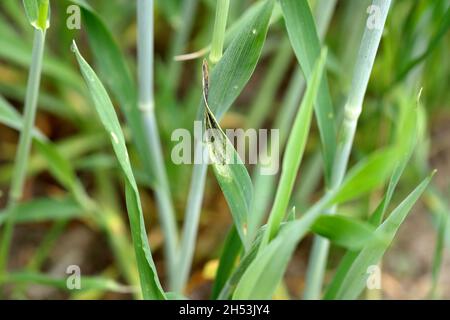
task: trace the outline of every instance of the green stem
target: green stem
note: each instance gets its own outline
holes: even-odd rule
[[[225,31],[226,27],[229,8],[229,0],[217,0],[216,11],[214,27],[212,40],[210,56],[210,60],[214,65],[221,59],[225,37]]]
[[[153,76],[153,0],[139,0],[137,6],[138,34],[138,51],[139,103],[148,137],[149,145],[153,159],[152,163],[157,180],[157,184],[155,187],[155,192],[157,200],[159,217],[164,232],[165,240],[164,247],[165,249],[167,272],[169,279],[169,287],[172,288],[176,273],[176,260],[178,236],[175,218],[175,211],[173,207],[168,180],[165,167],[160,139],[154,111]]]
[[[359,51],[350,91],[344,109],[344,118],[339,131],[336,152],[333,167],[330,185],[330,191],[334,190],[340,186],[346,171],[349,157],[353,142],[359,116],[362,110],[363,101],[369,79],[383,31],[390,5],[391,0],[374,0],[372,4],[379,13],[376,17],[375,25],[371,25],[368,21],[361,43]],[[329,241],[321,237],[315,236],[311,256],[308,266],[306,280],[306,287],[304,295],[304,299],[319,299],[322,287],[329,247]],[[331,209],[331,213],[336,212],[336,207]]]
[[[201,210],[201,206],[203,198],[203,191],[205,187],[207,168],[207,164],[201,163],[203,164],[194,164],[187,204],[183,228],[179,258],[177,265],[178,271],[178,275],[176,279],[175,288],[178,291],[182,291],[187,281],[190,270],[195,249],[195,244]],[[199,142],[195,142],[194,151],[195,154],[201,156],[203,152],[203,143]]]
[[[34,32],[34,42],[32,52],[32,60],[28,79],[24,110],[24,124],[20,135],[16,157],[7,208],[13,208],[22,197],[24,184],[26,175],[26,170],[30,152],[32,137],[32,132],[34,124],[37,107],[37,102],[40,84],[45,38],[45,31],[37,29]],[[6,272],[8,256],[14,227],[15,215],[13,210],[5,225],[0,246],[0,278],[3,278]]]

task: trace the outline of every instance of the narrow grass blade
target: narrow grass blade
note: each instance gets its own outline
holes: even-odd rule
[[[395,146],[400,157],[396,162],[397,164],[393,172],[388,185],[387,190],[381,202],[369,218],[369,223],[377,227],[381,224],[390,203],[396,187],[413,152],[416,144],[417,130],[417,110],[408,98],[407,104],[403,106],[400,117],[398,121],[397,135],[396,139]],[[326,300],[336,295],[348,271],[355,260],[358,256],[359,251],[348,251],[342,259],[332,281],[328,287],[324,296]],[[416,101],[419,103],[420,93]],[[366,165],[371,162],[366,160]]]
[[[150,84],[143,84],[141,79],[141,85],[139,89],[140,97],[138,102],[137,87],[133,80],[125,59],[112,35],[100,17],[86,2],[78,0],[71,0],[82,8],[85,24],[88,31],[88,39],[94,55],[95,60],[109,87],[118,101],[132,134],[132,140],[136,148],[143,171],[148,181],[154,181],[153,186],[156,194],[159,218],[164,229],[165,241],[165,251],[168,262],[167,266],[169,277],[172,281],[174,271],[176,248],[178,240],[175,219],[175,215],[166,174],[155,118],[153,101],[143,101],[143,97],[148,97],[153,89]],[[152,62],[151,57],[143,56],[142,51],[147,49],[139,45],[138,50],[139,62],[145,61],[146,65],[141,67],[144,68]],[[146,71],[139,72],[140,79],[150,74]],[[148,14],[141,10],[147,20]],[[150,30],[144,30],[145,35]],[[141,15],[138,20],[142,22]],[[144,37],[141,32],[140,38]],[[146,6],[149,1],[145,1]],[[143,2],[139,2],[140,7]],[[144,41],[141,38],[140,43]]]
[[[215,175],[229,206],[238,233],[243,243],[246,244],[247,223],[253,197],[253,185],[247,170],[235,149],[223,131],[210,109],[208,102],[209,83],[208,76],[208,67],[205,59],[203,66],[203,95],[205,106],[204,120],[207,146]]]
[[[292,192],[299,167],[301,162],[309,131],[312,115],[314,103],[318,94],[320,82],[323,74],[326,58],[326,50],[323,50],[314,68],[313,75],[309,84],[303,100],[294,122],[292,130],[288,140],[282,163],[281,170],[282,170],[279,185],[277,189],[274,203],[269,217],[268,226],[261,245],[261,250],[275,236],[278,231],[279,227],[287,212],[290,197]]]
[[[219,295],[232,273],[234,269],[239,255],[243,248],[241,240],[237,232],[235,227],[233,226],[229,232],[225,241],[220,259],[219,266],[217,270],[215,279],[212,291],[211,299],[217,299]]]
[[[96,109],[105,130],[109,133],[112,145],[118,161],[125,177],[125,185],[126,201],[130,223],[131,231],[140,278],[142,292],[145,299],[164,299],[165,296],[159,281],[151,253],[145,228],[142,210],[137,185],[135,181],[129,160],[124,137],[118,119],[111,101],[105,89],[95,73],[81,55],[74,41],[73,48],[82,73],[92,97]]]
[[[356,220],[356,219],[340,215],[322,215],[316,220],[312,226],[312,231],[323,237],[327,238],[333,243],[351,250],[355,250],[359,249],[371,242],[380,241],[384,240],[375,235],[376,227],[366,222]]]
[[[424,196],[424,201],[434,217],[435,225],[437,231],[436,238],[436,242],[433,259],[431,278],[431,287],[428,296],[431,299],[440,299],[441,297],[439,290],[440,284],[439,280],[442,272],[443,263],[444,261],[445,249],[449,247],[450,241],[450,221],[449,217],[450,209],[448,205],[448,197],[446,198],[435,186],[431,185]]]
[[[225,32],[227,21],[230,2],[229,0],[218,0],[216,7],[216,13],[214,27],[212,42],[211,46],[210,59],[213,64],[218,62],[222,56],[223,46],[224,44]]]
[[[390,6],[392,0],[373,0],[372,4],[378,8],[379,12],[379,16],[377,22],[377,27],[373,28],[368,26],[366,27],[362,38],[351,86],[343,111],[343,119],[340,125],[336,145],[336,150],[334,156],[329,188],[333,190],[341,184],[346,172],[359,117],[362,111],[363,102],[372,69],[383,32]],[[327,240],[319,237],[315,237],[311,257],[308,263],[306,291],[305,289],[304,297],[308,299],[318,299],[321,293],[327,260],[329,245]],[[336,206],[329,211],[331,213],[335,212]]]
[[[28,20],[31,25],[35,25],[37,24],[39,9],[37,0],[23,0],[23,3],[26,15]]]
[[[398,150],[393,147],[381,150],[375,152],[355,165],[348,173],[342,184],[340,191],[336,196],[335,201],[340,203],[354,199],[373,190],[377,187],[379,187],[388,180],[395,168],[400,157]]]
[[[70,290],[68,287],[68,278],[59,278],[46,274],[35,272],[14,272],[7,275],[5,279],[5,283],[29,283],[43,285],[65,290]],[[80,290],[84,291],[91,290],[103,290],[122,293],[129,293],[132,289],[132,288],[122,285],[111,279],[99,276],[82,276],[80,279]]]
[[[61,154],[62,154],[70,161],[75,161],[87,154],[107,145],[107,137],[103,134],[93,133],[95,134],[82,134],[68,138],[54,144]],[[32,155],[31,155],[28,167],[27,168],[26,173],[29,178],[49,168],[49,164],[41,154],[37,153]],[[0,183],[4,183],[10,180],[12,176],[13,169],[12,165],[5,165],[0,168]],[[42,135],[34,135],[39,137],[44,142],[46,138]]]
[[[133,141],[140,157],[141,162],[144,167],[147,174],[154,180],[154,172],[151,166],[152,161],[152,157],[148,148],[146,135],[138,106],[137,89],[123,56],[119,48],[112,35],[102,20],[98,15],[85,1],[79,0],[71,0],[72,3],[79,5],[82,10],[85,25],[87,29],[88,39],[97,65],[100,71],[104,76],[106,83],[113,93],[118,102],[132,132]]]
[[[240,93],[250,78],[255,68],[260,55],[262,47],[264,43],[274,3],[274,0],[266,0],[257,13],[250,19],[246,21],[241,33],[237,35],[229,45],[222,58],[212,71],[210,75],[210,82],[209,103],[216,118],[220,120],[223,115],[228,109]]]
[[[51,144],[47,142],[36,140],[35,144],[40,153],[47,159],[50,164],[49,167],[50,170],[53,174],[61,183],[63,185],[70,190],[72,190],[75,188],[76,180],[76,176],[74,171],[70,163],[67,159],[63,157],[56,147]]]
[[[275,238],[266,246],[259,250],[258,254],[245,270],[237,285],[233,295],[233,299],[241,300],[250,299],[271,299],[273,294],[282,278],[288,263],[299,241],[304,237],[311,227],[325,205],[326,201],[323,201],[315,206],[314,208],[297,221],[286,223]]]
[[[23,127],[23,120],[21,116],[14,107],[9,104],[1,95],[0,97],[0,123],[16,130],[21,131]],[[33,137],[40,139],[44,139],[44,135],[40,132],[37,129],[33,128]]]
[[[28,223],[50,221],[54,221],[85,217],[84,211],[74,199],[69,197],[59,199],[53,198],[41,198],[18,204],[16,207],[7,209],[0,211],[0,227],[8,218],[8,216],[13,215],[15,223]]]
[[[412,70],[427,58],[436,48],[440,44],[443,37],[447,34],[450,27],[450,8],[447,8],[445,14],[442,18],[437,29],[434,34],[427,47],[421,54],[411,60],[407,64],[396,76],[393,82],[387,87],[388,89],[393,87],[404,79],[409,73]]]
[[[281,0],[280,2],[288,33],[295,55],[309,84],[312,77],[314,63],[319,58],[321,49],[320,41],[317,32],[308,1],[304,0]],[[335,118],[326,75],[324,75],[321,81],[315,109],[316,117],[320,132],[324,159],[325,180],[329,181],[331,174],[331,170],[335,151],[336,141],[336,129]]]
[[[241,258],[237,266],[229,277],[226,282],[223,286],[217,298],[219,300],[225,300],[230,298],[241,278],[247,269],[257,256],[258,249],[262,239],[262,237],[265,227],[261,227],[250,248]]]
[[[389,204],[392,198],[395,189],[414,151],[416,144],[418,133],[417,127],[418,115],[418,107],[420,103],[420,97],[421,93],[419,92],[416,105],[408,98],[402,105],[401,113],[399,119],[399,124],[397,128],[395,145],[400,158],[395,162],[397,163],[388,185],[386,193],[381,203],[369,219],[370,223],[376,226],[380,225],[383,220]]]
[[[376,265],[390,245],[397,231],[402,223],[409,213],[415,203],[428,185],[434,173],[425,179],[409,194],[407,198],[400,203],[393,211],[387,219],[377,228],[376,233],[381,236],[385,237],[388,241],[382,244],[371,244],[365,247],[359,252],[343,278],[341,283],[338,287],[338,290],[333,294],[328,293],[324,296],[328,299],[353,299],[357,298],[364,288],[368,277],[367,268],[372,265]],[[333,283],[330,285],[333,287]]]

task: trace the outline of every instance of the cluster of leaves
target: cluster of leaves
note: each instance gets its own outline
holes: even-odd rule
[[[331,33],[329,51],[320,43],[327,25],[319,7],[330,0],[316,1],[313,11],[306,0],[260,0],[246,7],[241,2],[232,4],[223,55],[211,71],[199,105],[201,77],[192,85],[182,80],[182,63],[173,61],[173,56],[184,51],[194,23],[193,15],[198,9],[198,0],[185,0],[182,5],[177,1],[157,1],[158,17],[179,31],[171,42],[167,62],[156,59],[156,108],[163,145],[170,146],[170,134],[175,127],[191,128],[193,120],[201,113],[209,127],[220,128],[220,122],[245,88],[260,62],[271,59],[271,64],[251,108],[248,125],[258,127],[273,115],[273,124],[280,129],[284,150],[280,176],[261,177],[255,167],[251,175],[242,162],[213,165],[215,176],[229,206],[233,224],[222,249],[212,294],[213,299],[270,299],[282,282],[285,271],[294,251],[305,236],[314,232],[347,250],[324,294],[325,299],[357,299],[365,287],[368,267],[379,263],[392,242],[400,226],[431,180],[426,163],[426,152],[421,152],[421,167],[414,162],[414,172],[407,182],[408,196],[395,191],[415,149],[422,150],[426,136],[424,111],[417,98],[416,82],[421,81],[431,84],[433,89],[424,93],[424,100],[436,105],[445,100],[445,69],[430,76],[425,70],[435,70],[448,48],[441,41],[449,27],[448,9],[443,0],[432,4],[396,4],[392,10],[407,14],[405,18],[388,20],[389,34],[382,40],[386,43],[374,67],[373,78],[382,80],[373,84],[374,92],[383,92],[382,103],[371,97],[365,104],[354,158],[342,184],[313,203],[309,200],[319,184],[322,171],[326,185],[332,174],[337,132],[341,117],[337,103],[348,91],[347,85],[365,21],[367,3],[361,2],[359,11],[349,4],[344,8],[350,12],[358,12],[359,26],[347,26],[344,19],[336,21],[340,35]],[[2,282],[17,283],[35,282],[63,288],[63,280],[49,277],[39,271],[53,244],[71,220],[76,219],[98,226],[106,235],[120,271],[128,284],[141,287],[143,298],[165,299],[174,297],[161,287],[148,240],[138,186],[147,187],[157,191],[159,187],[138,102],[136,85],[129,67],[133,63],[115,41],[121,37],[118,28],[134,17],[134,6],[118,1],[92,7],[82,0],[71,0],[51,5],[61,10],[71,4],[80,5],[95,69],[91,67],[78,48],[71,40],[80,36],[66,29],[64,18],[48,31],[47,39],[58,38],[58,48],[47,50],[43,63],[43,87],[39,96],[39,108],[69,124],[76,133],[52,142],[38,129],[33,130],[33,142],[37,150],[31,156],[27,170],[29,178],[47,169],[67,192],[63,198],[51,197],[32,199],[0,213],[0,227],[11,214],[17,223],[54,221],[49,235],[24,271],[7,273]],[[12,65],[11,70],[29,69],[31,46],[26,16],[32,25],[36,25],[35,8],[26,6],[27,16],[16,0],[6,0],[1,5],[15,27],[0,17],[0,57]],[[1,77],[0,93],[9,99],[0,98],[0,123],[19,131],[23,128],[23,119],[9,101],[22,102],[25,90],[24,84]],[[168,161],[166,167],[170,180],[179,182],[170,185],[175,200],[184,203],[189,184],[189,166],[176,166]],[[123,292],[127,289],[104,276],[83,278],[84,289],[97,292],[112,291]],[[277,105],[276,95],[294,55],[297,69],[283,103],[272,112],[260,103]],[[122,176],[132,241],[128,240],[128,226],[122,216],[118,196],[108,180]],[[76,172],[89,172],[95,179],[100,196],[91,196]],[[221,133],[208,148],[213,155],[223,152],[220,148],[231,143]],[[192,43],[201,47],[211,39],[207,22]],[[6,185],[12,176],[12,168],[4,164],[0,169],[0,181]],[[375,210],[364,205],[372,194],[380,200]],[[391,133],[375,142],[374,126]],[[304,155],[309,160],[299,180],[297,176]],[[445,237],[448,221],[442,218],[441,228],[440,237]],[[333,48],[333,40],[348,41],[348,46]],[[326,214],[329,208],[339,205],[342,210],[333,215]],[[422,23],[430,27],[425,36],[418,35]],[[205,9],[214,12],[214,2],[203,1]],[[207,178],[193,172],[203,196],[201,179]],[[181,82],[189,88],[181,98],[179,91]],[[408,35],[404,46],[396,47],[404,35],[400,30]],[[120,111],[127,125],[123,129],[117,115]],[[413,52],[421,48],[424,37],[426,49],[417,55]],[[73,49],[79,68],[78,72],[69,46]],[[201,72],[200,61],[194,61],[195,69]],[[323,154],[323,161],[318,161],[314,153]],[[409,77],[421,67],[418,78]],[[198,225],[198,218],[184,223]],[[114,157],[107,150],[108,144],[112,146]],[[397,64],[395,72],[384,72]],[[270,210],[267,225],[262,223]],[[286,45],[274,46],[281,39]],[[302,98],[302,87],[307,86]]]

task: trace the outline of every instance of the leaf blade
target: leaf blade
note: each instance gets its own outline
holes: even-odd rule
[[[315,61],[319,58],[321,49],[320,42],[310,8],[306,0],[281,0],[280,2],[288,34],[295,54],[307,81],[310,82]],[[323,75],[315,109],[316,116],[321,138],[324,161],[325,178],[328,182],[330,180],[336,142],[336,132],[333,109],[326,75]]]
[[[397,231],[404,220],[409,213],[413,206],[430,182],[434,173],[426,178],[396,207],[388,218],[377,228],[376,233],[386,237],[387,241],[381,244],[371,244],[366,246],[357,254],[353,262],[346,273],[339,288],[335,291],[335,295],[326,294],[326,299],[354,299],[358,297],[360,293],[364,288],[367,276],[367,267],[377,264],[391,243]]]
[[[125,177],[125,187],[126,201],[132,236],[139,272],[142,292],[145,299],[165,299],[165,295],[158,278],[155,266],[151,254],[144,222],[143,215],[136,182],[131,167],[124,137],[118,119],[111,101],[104,87],[95,73],[80,53],[74,41],[73,47],[79,66],[92,97],[97,112],[103,125],[110,136],[111,142],[118,161]]]

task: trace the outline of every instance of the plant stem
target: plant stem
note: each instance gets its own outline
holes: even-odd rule
[[[138,33],[138,62],[139,104],[148,138],[149,145],[148,146],[153,156],[152,163],[157,180],[157,184],[155,187],[160,222],[164,231],[165,241],[164,245],[167,262],[167,272],[169,280],[169,287],[172,287],[176,272],[175,267],[178,236],[175,218],[175,212],[173,207],[167,175],[154,111],[153,76],[153,0],[138,0],[137,7]]]
[[[203,192],[198,192],[204,190],[205,186],[207,168],[206,164],[202,163],[200,164],[194,164],[194,166],[191,180],[190,191],[188,197],[182,235],[181,246],[178,263],[177,264],[178,274],[174,288],[178,291],[182,291],[186,283],[190,270],[195,249],[195,244],[201,210],[201,206],[203,198]],[[194,153],[199,156],[202,156],[203,150],[203,145],[201,141],[196,141],[194,144]]]
[[[27,85],[24,110],[24,123],[20,135],[11,184],[7,207],[14,208],[16,204],[21,198],[23,194],[23,187],[25,182],[27,165],[31,147],[32,135],[37,107],[37,103],[39,91],[44,50],[45,34],[45,30],[36,29],[34,32],[34,42],[32,52],[32,58]],[[15,215],[14,209],[5,224],[0,246],[0,280],[5,275],[7,267],[7,261],[14,227]]]
[[[222,56],[223,46],[224,45],[225,33],[229,8],[229,0],[217,0],[214,28],[211,47],[210,57],[210,61],[215,64],[219,61]]]
[[[339,187],[345,174],[359,116],[362,110],[362,104],[379,44],[381,39],[391,0],[373,0],[372,5],[375,10],[378,10],[373,25],[368,21],[363,36],[360,47],[350,90],[344,109],[344,117],[339,130],[336,152],[333,167],[330,185],[330,190],[334,190]],[[316,236],[314,240],[311,257],[309,262],[306,279],[306,287],[304,295],[304,299],[319,299],[323,282],[329,246],[329,240]],[[337,207],[333,207],[330,213],[334,213]]]

